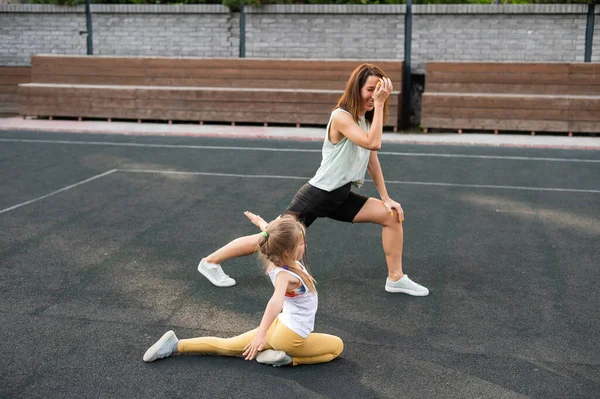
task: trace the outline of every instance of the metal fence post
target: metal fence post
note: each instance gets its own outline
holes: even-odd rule
[[[241,0],[240,5],[240,19],[239,24],[240,36],[239,51],[239,55],[240,59],[245,57],[245,46],[246,42],[245,37],[245,15],[244,2],[245,1]]]
[[[90,5],[90,0],[86,0],[86,4],[85,8],[86,18],[87,40],[87,55],[93,55],[93,46],[92,25],[92,21]]]
[[[588,10],[586,32],[585,45],[585,49],[584,62],[591,62],[592,50],[593,38],[595,19],[595,4],[597,0],[591,2],[588,6]]]
[[[406,4],[404,46],[404,63],[403,86],[403,106],[402,119],[400,124],[405,126],[409,125],[411,93],[411,55],[412,33],[412,0],[406,0]]]

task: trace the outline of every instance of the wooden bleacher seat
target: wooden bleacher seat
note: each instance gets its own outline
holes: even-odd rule
[[[422,99],[422,128],[495,130],[542,132],[582,132],[591,133],[600,132],[600,63],[530,63],[508,62],[431,62],[426,64],[426,84]]]
[[[27,83],[31,81],[31,67],[15,66],[16,67],[2,66],[0,69],[0,114],[8,115],[13,114],[18,114],[19,103],[18,88],[18,84],[23,83]]]
[[[156,120],[240,122],[326,125],[332,109],[343,92],[350,73],[364,60],[308,60],[286,59],[208,58],[81,56],[37,55],[32,57],[32,83],[20,85],[20,114],[24,116],[48,116]],[[382,67],[395,83],[395,87],[401,87],[403,61],[373,61]],[[401,109],[401,92],[395,90],[391,100],[389,125],[397,130]]]

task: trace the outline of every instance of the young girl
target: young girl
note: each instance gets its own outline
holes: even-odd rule
[[[348,80],[345,91],[331,115],[325,134],[322,152],[322,162],[314,177],[301,187],[284,213],[294,215],[308,228],[317,218],[326,217],[343,222],[360,223],[375,223],[382,226],[382,241],[388,272],[385,288],[387,292],[402,293],[417,296],[429,295],[428,289],[410,279],[403,273],[402,264],[404,211],[399,203],[390,198],[387,192],[377,152],[381,147],[383,125],[388,116],[389,104],[388,99],[393,89],[392,82],[378,66],[371,64],[362,64],[355,69]],[[256,250],[259,235],[251,235],[236,239],[201,260],[197,270],[216,286],[229,287],[237,283],[222,270],[220,263],[233,258],[253,254]],[[370,198],[351,191],[351,186],[361,187],[367,170],[382,199]]]
[[[274,286],[274,292],[268,303],[259,327],[253,330],[232,338],[204,337],[178,340],[173,331],[169,331],[144,353],[143,360],[149,362],[176,354],[217,354],[227,356],[243,356],[247,361],[256,358],[258,362],[275,366],[310,364],[328,362],[336,358],[343,351],[343,341],[336,336],[312,332],[318,303],[315,281],[307,268],[300,263],[305,251],[305,227],[292,215],[285,215],[268,224],[261,218],[248,212],[245,214],[262,230],[258,246],[269,276]]]

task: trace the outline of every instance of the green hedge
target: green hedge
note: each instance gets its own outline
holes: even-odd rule
[[[268,4],[405,4],[406,0],[244,0],[244,4],[258,7]],[[239,10],[240,0],[92,0],[91,3],[102,4],[222,4],[234,10]],[[491,4],[492,0],[413,0],[413,4]],[[554,4],[577,3],[582,4],[589,3],[595,0],[508,0],[512,4]],[[74,5],[85,4],[85,0],[31,0],[30,4],[41,4]],[[499,0],[502,4],[504,0]]]

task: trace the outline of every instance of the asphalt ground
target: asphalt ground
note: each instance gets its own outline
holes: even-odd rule
[[[0,137],[0,398],[152,398],[156,397],[249,398],[303,397],[309,398],[598,398],[600,391],[599,309],[600,209],[600,152],[568,149],[510,148],[385,144],[380,157],[389,192],[405,209],[404,272],[431,290],[429,297],[419,298],[384,292],[386,269],[378,226],[345,224],[326,219],[317,220],[308,231],[308,257],[318,284],[320,304],[315,331],[339,335],[346,345],[342,356],[330,363],[277,369],[236,358],[213,356],[180,356],[145,364],[141,355],[166,331],[173,328],[179,337],[232,336],[258,326],[272,289],[255,256],[225,262],[224,269],[239,283],[233,288],[215,288],[195,270],[199,259],[235,237],[256,231],[242,213],[248,209],[268,219],[276,217],[320,164],[320,142],[189,137],[129,136],[2,131]],[[359,191],[370,196],[377,193],[370,181]]]

